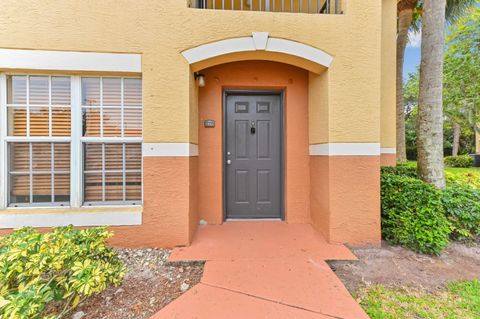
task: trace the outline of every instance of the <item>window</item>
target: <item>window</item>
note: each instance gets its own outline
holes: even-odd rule
[[[1,185],[5,191],[6,205],[15,207],[30,206],[68,206],[117,204],[141,204],[142,196],[142,156],[141,152],[142,132],[142,82],[140,78],[115,77],[89,77],[17,74],[19,75],[1,75],[3,80],[0,90],[6,92],[0,102],[0,115],[1,149],[6,151],[5,162],[6,167],[0,167],[6,174],[6,181]]]
[[[70,77],[54,76],[43,76],[13,75],[7,77],[7,136],[16,138],[7,144],[8,160],[8,182],[9,188],[8,201],[11,206],[53,205],[69,205],[70,197],[70,160],[71,110],[71,84]]]
[[[83,179],[84,187],[84,200],[87,205],[108,202],[119,202],[134,203],[141,200],[141,144],[134,141],[142,135],[142,91],[140,79],[124,78],[100,78],[86,77],[82,79],[83,149],[84,175]]]

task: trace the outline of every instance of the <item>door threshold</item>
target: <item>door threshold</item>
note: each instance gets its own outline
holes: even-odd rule
[[[228,218],[224,221],[229,222],[238,222],[247,221],[251,222],[258,221],[284,221],[280,218]]]

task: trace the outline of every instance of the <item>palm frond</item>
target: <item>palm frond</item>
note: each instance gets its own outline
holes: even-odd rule
[[[413,11],[413,16],[412,23],[410,29],[411,31],[416,32],[420,32],[421,30],[421,20],[423,8],[422,7],[422,3],[418,2],[416,6]]]
[[[454,23],[463,16],[466,15],[464,14],[468,11],[467,9],[475,5],[480,5],[480,0],[447,0],[446,13],[446,19],[448,24]]]

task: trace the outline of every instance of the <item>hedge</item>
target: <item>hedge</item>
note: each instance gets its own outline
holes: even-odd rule
[[[442,192],[436,189],[432,186],[417,179],[388,173],[382,173],[381,180],[382,234],[385,240],[392,244],[399,245],[409,248],[417,252],[438,255],[449,241],[449,236],[451,232],[451,224],[446,217],[442,201]]]

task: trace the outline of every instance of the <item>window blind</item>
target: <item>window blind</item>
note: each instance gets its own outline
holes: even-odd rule
[[[125,138],[142,137],[142,90],[141,79],[127,78],[92,77],[82,77],[83,134],[86,139],[83,147],[84,161],[84,201],[88,204],[95,204],[99,202],[137,202],[141,200],[141,144],[128,142]],[[118,143],[104,143],[88,140],[97,137],[112,137],[119,138]]]
[[[15,204],[26,203],[53,203],[68,204],[70,196],[70,145],[67,143],[30,143],[20,142],[18,143],[9,143],[10,191],[10,196],[11,202]]]

